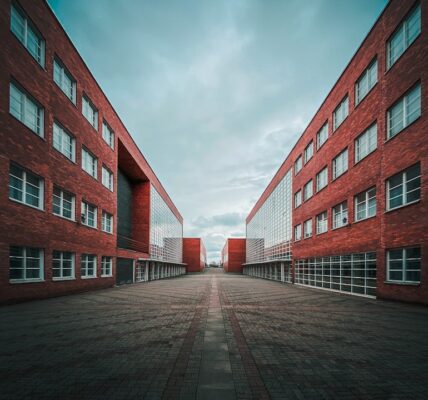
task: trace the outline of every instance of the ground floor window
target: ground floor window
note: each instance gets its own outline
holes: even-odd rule
[[[81,277],[84,278],[92,278],[96,277],[97,261],[96,262],[97,258],[96,255],[88,254],[82,254],[81,257]]]
[[[387,251],[387,279],[392,282],[413,283],[420,283],[421,263],[421,254],[420,247],[414,247],[412,248],[393,249]]]
[[[295,283],[358,294],[371,295],[376,296],[376,252],[369,252],[367,253],[361,253],[342,255],[295,260]]]
[[[73,279],[75,276],[74,269],[75,261],[74,254],[70,252],[62,251],[53,251],[52,276],[54,280],[69,279]]]
[[[136,281],[139,282],[145,281],[145,263],[143,263],[137,262],[136,267]]]
[[[43,280],[43,250],[38,248],[15,246],[10,246],[9,261],[10,265],[9,276],[11,282],[28,281],[38,281]]]
[[[112,257],[108,256],[103,256],[101,262],[101,273],[103,277],[111,277],[112,275],[112,269],[113,261]]]

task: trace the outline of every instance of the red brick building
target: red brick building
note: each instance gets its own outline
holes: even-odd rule
[[[243,265],[245,262],[246,248],[246,238],[228,238],[222,250],[221,255],[221,263],[225,272],[242,273]]]
[[[203,240],[200,238],[183,238],[183,261],[186,265],[186,272],[204,272],[205,268],[207,264],[207,255],[205,246]]]
[[[3,228],[0,234],[0,302],[45,297],[168,276],[184,273],[182,262],[182,227],[183,219],[58,21],[45,1],[23,0],[17,3],[7,0],[0,3],[0,172],[0,216]]]
[[[428,101],[428,1],[392,0],[388,4],[247,218],[247,265],[244,273],[267,277],[267,264],[287,262],[295,283],[356,294],[415,302],[428,303],[428,187],[427,183],[428,169],[428,121],[426,108]]]

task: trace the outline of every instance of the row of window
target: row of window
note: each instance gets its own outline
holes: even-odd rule
[[[35,132],[41,135],[43,123],[43,109],[38,107],[28,95],[20,89],[16,83],[10,83],[10,113],[24,124]],[[74,163],[76,160],[76,140],[68,131],[55,121],[53,125],[53,147]],[[98,159],[86,148],[82,145],[81,156],[81,168],[95,179],[98,179]],[[111,191],[113,191],[113,173],[104,165],[102,165],[102,184]]]
[[[387,70],[391,67],[420,34],[421,30],[421,8],[419,3],[407,16],[387,42]],[[420,116],[420,83],[406,95],[398,100],[387,112],[387,138],[389,139],[397,134]],[[378,65],[377,58],[374,58],[355,83],[355,105],[358,105],[367,95],[375,85],[378,79]],[[349,115],[349,96],[347,94],[333,111],[332,119],[333,125],[332,130],[334,133]],[[294,164],[294,170],[296,176],[306,163],[313,157],[314,151],[314,142],[312,139],[304,149],[303,156],[299,155]],[[316,147],[318,151],[327,140],[329,135],[329,126],[327,120],[316,134]]]
[[[9,260],[10,264],[9,271],[9,278],[11,282],[36,281],[40,281],[44,280],[44,250],[39,248],[16,246],[10,246]],[[54,250],[52,254],[52,280],[56,281],[61,280],[68,280],[76,278],[76,254],[68,251],[60,251]],[[84,279],[97,277],[97,255],[91,254],[80,254],[80,277]],[[101,277],[111,277],[113,273],[113,257],[109,256],[101,256]]]
[[[386,184],[386,206],[388,211],[419,201],[421,194],[421,185],[420,164],[418,163],[395,175],[387,179]],[[372,217],[376,215],[376,186],[354,196],[354,218],[356,222]],[[348,225],[348,209],[347,200],[332,208],[332,229],[336,229]],[[328,220],[327,209],[316,216],[316,234],[321,234],[328,231]],[[313,237],[312,218],[307,220],[303,224],[303,238]],[[294,241],[302,240],[302,224],[299,224],[294,227]]]
[[[11,31],[24,46],[35,60],[43,67],[45,66],[45,41],[42,36],[32,23],[28,19],[26,13],[14,3],[11,8]],[[69,71],[59,59],[55,56],[53,64],[53,79],[56,84],[73,104],[76,104],[76,88],[77,82]],[[87,96],[83,94],[82,101],[82,113],[93,127],[98,131],[98,110]],[[114,147],[114,132],[104,120],[102,131],[102,136],[106,143],[113,149]],[[36,133],[42,136],[43,126],[39,125]]]
[[[405,95],[397,104],[393,106],[389,114],[389,126],[393,127],[395,134],[421,116],[421,87],[418,83],[414,88]],[[354,140],[354,164],[356,164],[377,149],[377,123],[374,123]],[[336,179],[345,173],[349,167],[349,154],[348,147],[339,153],[332,161],[332,180]],[[326,166],[316,174],[315,183],[316,192],[318,192],[328,185],[328,166]],[[309,200],[313,195],[313,178],[303,186],[303,201]],[[302,190],[298,190],[294,196],[294,204],[295,208],[299,207],[302,203]]]
[[[9,174],[9,198],[14,201],[39,209],[44,209],[44,179],[19,166],[11,162]],[[73,194],[64,190],[57,186],[53,187],[53,214],[75,222],[76,204],[76,196]],[[87,226],[96,229],[98,228],[97,217],[98,208],[82,199],[81,206],[81,223]],[[103,210],[101,216],[101,230],[108,233],[113,233],[113,215]]]

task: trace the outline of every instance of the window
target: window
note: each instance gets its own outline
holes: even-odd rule
[[[102,213],[102,231],[110,233],[114,232],[113,231],[113,216],[110,214],[104,211]]]
[[[293,240],[297,241],[301,240],[302,236],[302,226],[303,225],[299,224],[294,228],[294,235],[295,239]]]
[[[10,164],[9,183],[9,199],[40,209],[43,209],[44,197],[44,183],[43,179],[29,172],[14,164]]]
[[[399,26],[387,43],[387,68],[389,69],[415,40],[421,32],[421,9],[419,4]]]
[[[317,192],[327,186],[328,182],[328,169],[326,166],[324,169],[319,172],[316,176],[316,188]]]
[[[349,113],[349,100],[347,95],[341,102],[335,110],[333,114],[333,131],[334,131],[341,125],[348,115]]]
[[[421,261],[421,252],[419,247],[415,247],[413,248],[396,249],[387,251],[387,265],[388,281],[394,282],[413,283],[420,283]]]
[[[43,250],[38,248],[10,246],[10,253],[9,257],[10,265],[9,276],[11,282],[16,281],[39,281],[43,280]]]
[[[294,197],[295,207],[296,208],[300,206],[302,202],[302,192],[300,189],[299,191],[295,193]]]
[[[60,216],[64,218],[69,219],[75,221],[75,196],[57,187],[54,187],[53,192],[53,214]]]
[[[88,254],[82,254],[81,257],[81,278],[95,278],[97,275],[97,259],[96,255]]]
[[[297,175],[300,171],[302,168],[302,156],[299,156],[297,160],[296,160],[294,165],[295,175]]]
[[[112,275],[112,257],[106,256],[102,256],[101,265],[101,276],[104,277],[111,277]]]
[[[333,208],[333,229],[336,229],[347,225],[348,223],[348,212],[347,203],[346,201],[338,205]]]
[[[355,220],[360,221],[371,217],[376,215],[376,186],[364,192],[359,194],[355,198]]]
[[[375,123],[360,135],[355,141],[355,163],[360,161],[377,148],[377,124]]]
[[[321,148],[323,144],[327,141],[328,137],[328,122],[326,122],[318,132],[317,135],[317,150]]]
[[[52,276],[53,280],[75,279],[75,258],[73,253],[64,251],[53,251]]]
[[[113,173],[104,166],[102,168],[102,184],[106,187],[111,191],[113,191]]]
[[[305,165],[313,156],[313,141],[311,141],[307,146],[304,151],[304,159]]]
[[[81,220],[83,224],[90,227],[97,228],[97,208],[94,206],[90,204],[83,201],[82,200],[81,207]]]
[[[114,149],[114,133],[112,129],[105,123],[107,122],[103,122],[102,129],[102,136],[105,142],[113,149]]]
[[[419,200],[421,191],[420,188],[421,184],[420,173],[420,164],[416,164],[405,170],[391,177],[387,181],[387,209],[391,210],[401,206],[415,202]]]
[[[53,144],[54,148],[64,155],[69,159],[74,162],[75,160],[75,140],[73,136],[72,136],[56,123],[54,121],[53,128]]]
[[[304,222],[304,238],[308,238],[312,236],[312,219],[310,219]]]
[[[418,118],[421,116],[421,85],[419,83],[389,109],[387,114],[388,135],[388,139],[392,138]]]
[[[29,52],[34,59],[43,67],[45,62],[45,43],[41,36],[32,25],[28,20],[23,12],[12,4],[11,11],[11,30],[13,33]]]
[[[321,234],[327,232],[328,228],[328,223],[327,210],[316,216],[317,227],[316,225],[317,234]]]
[[[356,83],[355,88],[355,104],[359,104],[363,98],[367,95],[377,82],[377,59],[375,59],[362,74]]]
[[[41,137],[44,137],[44,109],[39,105],[29,96],[12,83],[10,83],[10,94],[9,113],[20,121],[35,133]]]
[[[343,151],[337,156],[333,159],[333,179],[336,179],[348,170],[348,149],[346,149]]]
[[[74,104],[76,103],[76,82],[72,76],[65,68],[59,60],[55,59],[54,62],[53,75],[54,81],[59,87]]]
[[[308,201],[307,200],[312,197],[313,193],[313,181],[311,180],[305,184],[304,189],[304,194],[303,192],[304,197],[304,201]]]
[[[93,127],[97,130],[98,128],[98,111],[94,105],[92,103],[87,97],[83,96],[82,101],[82,112],[85,117]]]
[[[90,175],[96,179],[97,179],[97,158],[84,148],[82,148],[82,169],[85,171]]]

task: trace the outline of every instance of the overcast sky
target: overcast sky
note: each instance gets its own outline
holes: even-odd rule
[[[345,67],[386,4],[388,0],[191,0],[89,0],[48,0],[60,21],[183,216],[185,236],[200,236],[204,239],[210,260],[218,260],[226,236],[241,237],[245,235],[245,218]]]

